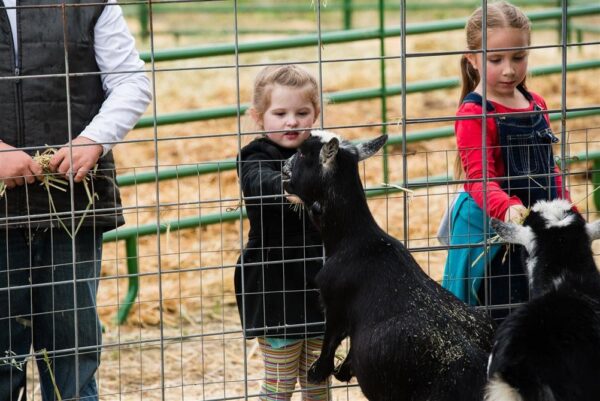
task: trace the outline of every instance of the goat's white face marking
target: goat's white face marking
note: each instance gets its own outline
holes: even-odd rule
[[[546,222],[546,228],[557,227],[564,227],[573,223],[575,216],[570,213],[571,205],[567,200],[561,199],[562,200],[544,201],[537,202],[532,208],[532,211],[540,214],[540,216],[544,218]]]
[[[536,236],[533,230],[528,226],[523,226],[512,223],[501,223],[503,224],[507,224],[512,226],[512,230],[500,234],[501,237],[508,242],[513,243],[519,244],[524,246],[529,254],[532,254],[534,247]]]
[[[323,143],[327,143],[333,138],[337,138],[340,143],[342,142],[342,138],[337,134],[333,132],[324,130],[312,130],[310,134],[314,137],[318,137],[321,141]]]
[[[504,381],[499,374],[495,374],[493,378],[489,381],[486,387],[486,393],[484,399],[486,401],[523,401],[522,397],[517,390]]]
[[[600,239],[600,220],[598,220],[592,223],[588,223],[586,226],[586,232],[587,230],[589,236],[592,241],[598,239]]]
[[[335,160],[337,153],[339,149],[339,139],[336,137],[332,137],[329,141],[323,144],[319,156],[319,161],[322,166],[322,174],[326,175],[330,173],[334,169],[335,165]]]

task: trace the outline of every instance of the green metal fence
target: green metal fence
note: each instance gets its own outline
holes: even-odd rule
[[[143,60],[147,62],[153,61],[158,62],[229,55],[236,55],[236,49],[238,54],[269,51],[305,47],[315,47],[319,45],[336,44],[401,36],[402,30],[400,26],[390,26],[383,29],[378,28],[370,28],[325,32],[319,34],[299,35],[277,40],[242,42],[238,43],[212,44],[204,46],[158,50],[152,52],[144,52],[140,54]],[[406,35],[414,35],[449,31],[454,30],[463,30],[467,18],[457,18],[431,22],[412,24],[406,24]],[[587,17],[600,14],[600,4],[569,7],[568,12],[568,17]],[[527,13],[532,22],[539,21],[554,20],[562,18],[562,8],[557,8]]]
[[[245,210],[241,209],[179,219],[116,229],[103,234],[103,242],[125,240],[128,287],[127,293],[119,308],[117,319],[119,325],[124,322],[137,296],[139,288],[138,273],[139,275],[138,244],[139,237],[164,233],[168,230],[172,232],[188,228],[194,228],[231,221],[237,221],[246,217]],[[221,172],[236,169],[235,159],[224,160],[176,167],[119,176],[116,181],[121,187],[153,182]],[[454,135],[454,130],[451,125],[443,128],[424,130],[412,133],[406,137],[406,142],[411,143],[447,137]],[[596,188],[600,185],[600,151],[594,151],[580,154],[567,160],[568,164],[577,161],[593,161],[592,185]],[[407,183],[397,183],[398,185],[411,189],[441,185],[447,185],[452,183],[452,177],[442,175],[421,178]],[[371,189],[366,191],[367,197],[386,195],[400,191],[392,186],[388,188]],[[600,114],[600,110],[590,110],[566,113],[567,119],[588,117]],[[388,145],[400,145],[404,140],[403,135],[391,135],[388,140]],[[595,190],[594,199],[596,208],[600,211],[600,192]],[[552,114],[549,119],[556,120],[561,119],[561,114]]]
[[[212,108],[206,108],[181,112],[159,114],[155,117],[149,116],[141,118],[135,128],[147,128],[156,125],[160,126],[165,125],[234,117],[238,116],[238,105],[231,105]],[[326,98],[333,103],[337,104],[355,101],[383,98],[402,95],[402,85],[389,85],[385,87],[356,89],[326,94]],[[461,83],[458,77],[444,79],[423,81],[406,84],[406,94],[457,88]],[[600,60],[589,60],[567,64],[566,70],[570,72],[600,68]],[[532,76],[538,76],[561,73],[563,69],[561,65],[533,67],[530,71]],[[250,105],[242,103],[239,108],[239,113],[243,114]]]
[[[383,0],[376,2],[361,2],[345,0],[340,6],[345,12],[345,26],[350,27],[351,12],[368,7],[379,9],[379,27],[370,29],[357,29],[332,32],[324,32],[320,35],[304,35],[278,40],[214,45],[190,48],[160,50],[152,53],[143,53],[142,57],[147,61],[159,62],[202,57],[208,57],[304,47],[376,39],[380,40],[381,72],[380,88],[366,88],[327,94],[327,98],[336,103],[380,98],[382,106],[382,120],[386,121],[386,97],[404,94],[401,85],[387,85],[385,81],[385,38],[401,36],[401,27],[384,27],[383,10],[394,6]],[[245,217],[244,209],[196,217],[192,217],[117,229],[106,233],[103,238],[105,242],[125,240],[129,284],[127,293],[119,309],[117,320],[120,324],[125,320],[138,292],[138,241],[140,236],[157,235],[165,232],[197,227],[229,221],[235,221]],[[213,173],[235,169],[235,160],[225,160],[125,175],[117,177],[118,185],[124,186]],[[141,119],[135,128],[140,128],[212,119],[236,117],[245,111],[249,105],[229,106],[157,115]],[[463,29],[466,19],[462,18],[406,26],[405,33],[410,35]],[[414,132],[404,137],[400,135],[389,136],[388,144],[393,145],[445,137],[453,135],[453,126]],[[417,82],[406,85],[406,93],[412,93],[454,88],[459,85],[459,78],[446,79]],[[414,188],[437,185],[447,185],[452,179],[447,176],[434,176],[403,183],[403,187]],[[600,14],[600,4],[569,7],[568,17],[576,17]],[[527,13],[532,21],[542,21],[562,18],[562,8]],[[600,152],[578,155],[580,160],[594,160],[593,185],[600,186]],[[600,60],[589,60],[566,65],[566,71],[576,71],[600,67]],[[563,72],[562,64],[531,69],[532,75],[554,74]],[[600,114],[600,110],[566,112],[566,118],[578,118]],[[399,191],[392,187],[367,190],[367,197],[378,196]],[[166,4],[153,4],[153,12],[167,12],[170,6]],[[464,1],[452,5],[471,8],[480,2]],[[515,3],[540,4],[539,0],[522,0]],[[596,206],[600,210],[600,194],[596,190],[595,197]],[[543,0],[544,5],[556,5],[556,0]],[[561,119],[561,115],[557,113],[550,115],[551,120]],[[330,2],[329,10],[335,9],[338,3]],[[238,11],[244,11],[243,6],[239,4]],[[384,173],[387,177],[387,169],[384,164]],[[260,6],[252,11],[261,11]],[[269,11],[276,12],[270,5]],[[411,7],[419,6],[411,2]],[[215,4],[214,11],[219,9]]]
[[[399,12],[401,8],[400,2],[396,0],[375,1],[371,0],[329,0],[323,3],[319,9],[320,14],[335,14],[340,15],[341,29],[346,30],[353,29],[353,16],[357,13],[362,13],[372,11]],[[315,13],[315,2],[307,1],[297,2],[289,1],[265,4],[259,1],[240,3],[236,5],[237,11],[240,15],[251,14],[273,14],[292,13],[296,15],[310,15]],[[221,2],[188,2],[179,4],[167,3],[152,3],[152,14],[176,14],[189,13],[218,14],[232,14],[234,5],[225,5]],[[481,0],[433,1],[406,1],[405,7],[407,12],[414,12],[435,10],[447,12],[472,10],[481,5]],[[138,18],[140,25],[140,36],[146,39],[149,35],[149,9],[146,3],[137,5],[134,9],[130,7],[125,8],[125,15]],[[555,7],[560,6],[560,0],[513,0],[512,3],[520,7]],[[175,28],[165,32],[153,32],[179,36],[188,35],[202,35],[207,31],[200,29],[183,30]],[[569,0],[569,7],[576,6],[595,5],[595,1],[587,0]],[[259,30],[238,30],[239,33],[265,32],[264,28]],[[272,30],[273,33],[284,33],[295,32],[288,29],[282,30]]]

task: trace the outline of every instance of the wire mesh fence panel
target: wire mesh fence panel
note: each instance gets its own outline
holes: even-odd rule
[[[467,51],[464,26],[473,9],[488,2],[410,1],[186,1],[94,1],[5,0],[0,10],[0,93],[2,124],[0,139],[0,399],[173,400],[303,399],[366,400],[354,377],[348,384],[333,378],[315,387],[304,383],[307,369],[320,352],[324,323],[314,279],[327,256],[305,206],[293,202],[281,188],[281,167],[300,142],[284,145],[283,133],[294,139],[303,128],[330,130],[355,143],[387,133],[388,146],[358,166],[370,210],[379,226],[404,244],[425,272],[438,283],[444,281],[449,249],[480,249],[482,265],[490,265],[493,256],[483,242],[449,243],[437,230],[451,204],[473,184],[482,184],[483,205],[489,204],[488,181],[509,182],[508,173],[492,176],[484,162],[480,179],[465,177],[464,149],[458,151],[455,125],[462,120],[488,121],[488,109],[479,115],[456,117],[462,87],[460,59],[466,53],[489,60],[496,53],[486,45]],[[600,8],[594,1],[539,1],[516,1],[532,22],[531,43],[508,51],[523,52],[529,63],[526,87],[544,100],[544,110],[520,110],[523,115],[546,118],[557,143],[548,143],[554,172],[527,177],[530,186],[558,176],[571,201],[589,222],[600,216],[600,92],[596,77],[600,62]],[[308,83],[277,98],[277,85],[269,81],[261,98],[254,82],[267,68],[295,65],[314,78],[317,89],[311,99]],[[309,127],[278,123],[290,109],[298,112],[294,119],[313,118]],[[505,151],[506,145],[485,143],[490,158]],[[523,147],[522,159],[531,164],[539,149]],[[335,353],[340,364],[351,345],[347,338]],[[478,295],[489,296],[487,283]],[[484,89],[483,98],[494,100]]]

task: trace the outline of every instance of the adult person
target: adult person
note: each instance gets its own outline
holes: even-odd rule
[[[150,82],[143,72],[144,63],[140,58],[119,6],[112,0],[104,3],[93,0],[68,0],[57,4],[51,0],[4,0],[0,7],[0,86],[0,178],[7,187],[0,204],[0,359],[0,400],[24,400],[26,380],[25,365],[32,346],[36,356],[43,400],[66,399],[98,400],[95,373],[100,363],[101,329],[96,310],[96,296],[102,256],[102,233],[124,223],[111,148],[125,137],[151,101]],[[65,192],[53,187],[48,190],[35,181],[52,172],[68,182]],[[32,156],[49,148],[56,148],[45,171]],[[93,196],[90,200],[85,187],[84,179]],[[46,354],[50,360],[44,361],[39,354]]]

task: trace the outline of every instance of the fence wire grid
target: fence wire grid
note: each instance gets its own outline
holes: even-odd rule
[[[95,375],[100,400],[258,400],[265,369],[257,341],[244,339],[237,308],[233,277],[237,259],[248,240],[248,227],[235,159],[241,148],[262,133],[253,127],[245,113],[250,103],[254,76],[266,65],[300,64],[316,76],[321,89],[321,111],[314,128],[330,130],[356,142],[388,133],[389,141],[383,152],[361,163],[360,170],[371,210],[380,226],[404,243],[425,271],[436,281],[441,281],[448,248],[435,237],[442,215],[465,181],[454,178],[453,169],[457,154],[453,128],[460,90],[459,59],[466,49],[463,27],[472,10],[491,1],[381,0],[207,1],[110,2],[104,6],[121,8],[145,65],[144,71],[118,71],[114,74],[143,72],[152,83],[152,103],[137,125],[114,149],[116,168],[108,171],[109,178],[120,186],[123,209],[95,209],[56,213],[48,202],[48,211],[30,210],[23,216],[2,218],[1,246],[15,255],[13,247],[23,247],[18,262],[8,258],[0,265],[1,320],[31,334],[56,338],[78,334],[61,332],[63,318],[94,325],[101,346],[80,344],[55,351],[13,344],[0,352],[0,380],[13,380],[18,371],[27,372],[20,391],[0,397],[11,400],[60,399],[59,391],[42,396],[40,376],[48,378],[60,367],[60,357],[74,357],[76,365],[99,352],[102,360]],[[552,147],[563,181],[587,221],[598,220],[600,173],[600,87],[597,76],[600,65],[600,6],[594,1],[515,0],[531,18],[533,27],[527,86],[546,99],[553,132],[561,141]],[[65,289],[74,299],[83,284],[98,292],[95,307],[100,320],[88,322],[78,310],[94,310],[94,304],[64,310],[50,302],[34,309],[39,291]],[[105,5],[74,1],[17,3],[0,7],[0,12],[47,7],[65,10]],[[355,379],[348,384],[331,380],[330,400],[364,400]],[[0,76],[1,81],[71,79],[100,72],[69,73],[66,54],[66,72],[22,77]],[[103,215],[115,220],[113,226],[74,232],[80,220]],[[11,294],[24,290],[30,311],[24,315],[11,315]],[[27,249],[35,240],[44,242],[48,252],[44,261],[37,261]],[[103,242],[76,252],[88,233],[103,230]],[[6,210],[16,203],[30,204],[5,188],[0,205]],[[50,318],[54,332],[35,333],[34,321]],[[37,147],[16,146],[33,154],[62,144],[47,144]],[[99,270],[97,276],[79,276],[83,265]],[[58,241],[67,234],[70,247],[58,249]],[[28,233],[16,243],[15,226]],[[116,228],[117,214],[123,213],[126,224]],[[33,221],[51,223],[41,232]],[[11,284],[13,274],[21,274],[22,282]],[[303,398],[299,385],[291,399]],[[347,343],[337,351],[342,359]],[[68,260],[55,263],[63,252]],[[44,273],[51,278],[36,281]]]

